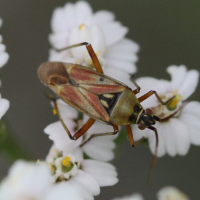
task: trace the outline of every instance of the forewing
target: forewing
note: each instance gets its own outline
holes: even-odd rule
[[[64,86],[64,84],[58,95],[62,98],[62,100],[78,110],[90,116],[95,119],[106,123],[109,122],[109,118],[108,114],[101,104],[99,99],[97,95],[75,86]]]
[[[100,73],[85,67],[78,65],[71,65],[70,67],[66,68],[67,71],[70,77],[70,78],[74,83],[78,84],[82,84],[99,85],[121,85],[126,86],[126,85],[112,78]]]
[[[70,66],[65,66],[67,73],[68,77],[70,77],[70,85],[61,85],[62,89],[60,90],[58,95],[67,103],[73,107],[95,119],[105,123],[109,123],[109,116],[111,108],[114,106],[121,92],[124,91],[127,86],[124,84],[103,74],[79,65],[75,65],[71,64]],[[112,99],[108,98],[107,100],[106,98],[108,94],[112,94],[111,97]],[[102,95],[106,95],[103,98]],[[102,101],[104,104],[103,106]]]

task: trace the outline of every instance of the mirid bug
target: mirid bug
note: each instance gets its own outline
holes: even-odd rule
[[[158,142],[158,136],[156,128],[153,126],[156,121],[165,121],[169,119],[177,113],[179,109],[174,113],[163,119],[161,119],[153,114],[151,109],[144,110],[140,103],[154,94],[162,105],[170,105],[174,102],[176,97],[173,97],[164,103],[157,93],[158,92],[152,90],[138,98],[135,95],[140,92],[140,88],[134,80],[132,81],[137,88],[133,90],[123,83],[103,74],[103,71],[99,61],[92,47],[89,43],[84,42],[76,45],[70,46],[62,50],[85,45],[96,69],[96,71],[80,65],[68,63],[56,62],[47,62],[40,65],[38,71],[39,78],[43,84],[47,86],[65,102],[79,111],[89,116],[89,120],[84,124],[82,128],[72,135],[63,121],[60,115],[55,99],[54,98],[55,109],[62,124],[68,134],[70,139],[76,140],[80,137],[93,125],[96,120],[108,125],[113,126],[114,132],[94,134],[86,141],[82,145],[89,141],[93,137],[108,135],[113,135],[119,132],[118,126],[123,125],[126,127],[130,144],[134,147],[144,140],[142,139],[136,142],[134,140],[130,124],[138,124],[138,128],[142,130],[146,128],[150,129],[155,132],[156,140],[156,149],[153,163],[155,164],[155,160],[157,152]]]

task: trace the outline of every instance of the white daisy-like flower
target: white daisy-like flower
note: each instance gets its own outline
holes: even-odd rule
[[[6,46],[2,43],[3,39],[2,35],[0,35],[0,68],[4,66],[7,62],[9,58],[9,56],[7,52],[5,52],[6,48]],[[0,97],[0,120],[4,114],[5,114],[8,109],[10,105],[9,101],[7,99],[1,98],[1,94]],[[0,29],[3,23],[3,21],[0,17]],[[1,86],[1,81],[0,84]]]
[[[20,161],[16,161],[10,169],[7,177],[4,178],[0,185],[0,200],[53,200],[57,199],[62,200],[70,199],[77,200],[85,200],[77,191],[73,186],[68,183],[61,182],[54,184],[52,177],[52,173],[48,165],[43,163],[37,164],[36,163],[19,160]]]
[[[186,195],[182,192],[176,188],[171,186],[166,186],[168,187],[165,187],[159,190],[157,194],[157,200],[189,200],[188,196]],[[135,193],[135,194],[129,196],[125,196],[120,198],[116,198],[112,200],[143,200],[144,198],[139,193]]]
[[[176,188],[171,186],[167,186],[169,187],[165,187],[160,190],[159,191],[157,194],[157,196],[158,200],[189,200],[189,197],[182,192]]]
[[[2,35],[0,35],[0,67],[3,67],[7,62],[9,58],[9,55],[6,51],[6,46],[2,43],[3,39]],[[1,28],[3,21],[0,17],[0,28]]]
[[[78,147],[85,141],[93,134],[100,133],[113,132],[113,127],[97,122],[80,138],[76,141],[70,139],[68,135],[60,122],[61,121],[58,121],[47,126],[44,130],[45,133],[49,135],[49,138],[53,141],[56,148],[57,149],[61,151],[65,151],[69,152]],[[97,137],[92,139],[87,143],[83,146],[81,148],[82,151],[87,154],[91,158],[103,161],[108,161],[113,159],[114,155],[113,150],[115,147],[114,139],[117,137],[113,135],[109,136],[107,136]],[[88,118],[87,116],[83,115],[83,119],[78,119],[78,111],[65,103],[62,100],[58,99],[57,102],[60,113],[64,121],[64,122],[70,131],[72,135],[86,122]]]
[[[57,177],[62,178],[69,179],[70,176],[75,176],[77,174],[78,170],[77,166],[75,162],[75,159],[73,155],[67,155],[69,156],[61,157],[56,158],[54,162],[55,162],[56,169],[55,174],[55,179],[59,178]]]
[[[51,165],[51,168],[54,174],[55,180],[55,184],[62,182],[64,184],[72,186],[83,199],[87,200],[94,199],[94,197],[100,193],[100,187],[105,186],[110,186],[115,184],[118,182],[116,170],[114,166],[110,164],[105,162],[88,159],[84,159],[82,154],[80,154],[80,149],[72,150],[69,155],[67,151],[59,153],[57,149],[53,146],[50,151],[47,157],[47,162]],[[48,161],[53,161],[49,163]],[[62,155],[59,157],[57,156]]]
[[[137,44],[131,40],[124,38],[124,37],[128,31],[127,27],[122,26],[120,22],[115,21],[115,16],[112,12],[103,10],[93,13],[91,6],[87,2],[83,1],[79,1],[74,4],[72,3],[66,3],[63,7],[59,7],[54,10],[51,22],[51,26],[52,32],[49,36],[49,40],[53,48],[55,48],[50,50],[49,61],[59,61],[71,63],[81,64],[88,67],[93,67],[91,59],[87,51],[85,46],[78,47],[58,52],[53,49],[60,49],[68,47],[68,46],[84,42],[92,43],[91,44],[103,67],[105,74],[109,74],[109,71],[113,71],[110,75],[115,78],[115,74],[122,73],[118,80],[126,81],[123,74],[131,74],[136,72],[136,68],[135,64],[138,59],[136,53],[138,52],[139,48],[138,44]]]
[[[64,182],[59,182],[61,183],[57,183],[49,187],[49,189],[45,194],[44,198],[41,200],[57,200],[55,199],[64,200],[69,200],[67,199],[74,200],[83,200],[85,199],[81,196],[80,195],[74,187],[68,183]],[[27,199],[25,200],[29,200],[31,199]],[[22,200],[21,198],[20,200]]]
[[[1,119],[8,109],[10,105],[10,103],[7,99],[1,98],[1,93],[0,96],[0,119]]]
[[[197,70],[191,70],[187,71],[187,68],[183,65],[179,66],[171,66],[167,68],[167,72],[171,74],[171,81],[164,80],[160,80],[150,77],[143,77],[136,80],[136,81],[141,88],[141,92],[137,95],[141,96],[151,90],[155,90],[164,102],[173,97],[173,100],[169,102],[166,106],[160,104],[158,100],[154,95],[145,100],[141,103],[144,108],[148,108],[152,109],[154,115],[158,116],[160,118],[164,118],[168,116],[173,113],[180,108],[181,108],[179,112],[168,120],[161,122],[156,122],[155,126],[158,132],[158,138],[159,140],[157,156],[161,157],[167,153],[171,156],[180,155],[185,155],[189,150],[190,144],[200,145],[200,135],[199,131],[200,127],[200,103],[195,101],[191,101],[186,104],[182,104],[188,99],[188,97],[192,95],[198,85],[199,73]],[[155,151],[155,136],[154,132],[146,128],[145,130],[139,130],[136,126],[132,126],[134,139],[138,140],[143,137],[148,138],[150,148],[153,154]]]
[[[0,186],[0,200],[30,200],[28,199],[42,200],[44,196],[47,189],[48,189],[52,182],[52,176],[50,171],[48,167],[44,165],[36,165],[35,163],[22,161],[23,160],[20,160],[15,162],[8,172],[8,176],[3,179]]]

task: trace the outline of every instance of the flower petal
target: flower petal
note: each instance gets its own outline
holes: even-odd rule
[[[159,95],[163,94],[164,93],[168,90],[169,84],[169,82],[164,80],[160,80],[150,77],[143,77],[136,79],[136,83],[140,86],[141,89],[139,94],[136,96],[141,96],[152,90],[156,91],[158,94]],[[149,108],[158,106],[160,103],[156,97],[157,96],[153,95],[146,99],[141,103],[144,108]]]
[[[51,20],[51,28],[53,32],[61,32],[67,30],[68,30],[66,24],[67,26],[65,15],[64,9],[62,7],[58,7],[54,9]],[[71,9],[69,9],[69,12],[66,12],[71,15],[72,13],[73,15],[73,10]],[[67,5],[69,6],[67,7],[73,7],[71,3]],[[74,19],[72,15],[71,18],[72,21]],[[70,19],[68,22],[70,23]]]
[[[159,142],[158,145],[158,155],[156,156],[160,157],[167,153],[172,156],[174,156],[177,154],[181,155],[185,155],[188,151],[190,146],[189,133],[187,128],[180,120],[175,118],[171,118],[168,122],[164,123],[160,123],[158,122],[155,126],[157,129]],[[152,130],[149,136],[149,145],[152,152],[154,155],[155,149],[155,135]]]
[[[124,61],[120,60],[116,60],[109,58],[108,58],[106,62],[106,66],[112,67],[123,70],[124,71],[130,74],[135,73],[136,71],[136,66],[131,62]]]
[[[94,23],[97,23],[99,25],[104,25],[105,23],[109,23],[115,19],[115,17],[114,13],[110,12],[111,11],[102,10],[100,11],[96,11],[98,12],[94,13]]]
[[[193,94],[197,87],[199,79],[199,72],[196,70],[189,70],[186,75],[185,78],[184,82],[182,84],[178,90],[179,93],[183,96],[183,100],[185,100],[190,96],[192,95],[190,94]]]
[[[176,188],[171,186],[166,186],[168,187],[165,187],[160,190],[159,191],[157,194],[157,196],[158,200],[168,200],[166,199],[171,200],[189,200],[189,197],[188,197],[182,192]]]
[[[165,143],[163,135],[163,128],[162,124],[158,123],[155,125],[154,125],[157,130],[158,134],[158,144],[157,157],[163,157],[161,156],[165,155],[166,151],[165,147]],[[149,146],[152,153],[153,154],[155,154],[156,139],[154,131],[149,130],[149,132],[147,133],[149,133],[148,137],[149,141]]]
[[[78,174],[75,176],[71,178],[70,182],[72,181],[79,185],[84,189],[90,193],[94,196],[98,195],[99,193],[100,195],[100,188],[96,180],[89,174],[81,170],[78,170]]]
[[[1,98],[0,101],[0,120],[4,114],[5,114],[8,109],[10,105],[10,103],[7,99]]]
[[[137,141],[144,137],[144,138],[148,138],[148,135],[150,130],[148,129],[140,130],[137,125],[136,123],[135,125],[131,125],[133,136],[134,140]]]
[[[83,199],[77,191],[70,183],[66,182],[59,182],[61,183],[57,183],[50,187],[44,198],[44,200],[53,200],[57,199],[62,200],[70,199],[77,200],[83,200]]]
[[[108,23],[103,26],[102,25],[102,29],[106,38],[106,45],[108,46],[112,45],[117,42],[121,40],[127,33],[128,32],[128,28],[123,26],[122,26],[120,22],[110,22],[112,23]]]
[[[167,72],[171,75],[171,91],[179,89],[183,83],[185,79],[186,73],[187,75],[187,70],[185,66],[183,65],[178,66],[172,65],[167,68]]]
[[[48,134],[50,139],[53,140],[55,145],[56,149],[63,151],[69,151],[75,148],[80,145],[81,141],[81,139],[77,140],[78,141],[71,140],[63,127],[60,122],[60,121],[56,122],[55,122],[47,126],[44,130],[45,133]],[[72,120],[66,120],[68,121],[64,121],[64,122],[71,132],[73,136],[74,132],[73,131],[76,125]]]
[[[90,17],[91,17],[93,12],[91,7],[90,4],[85,1],[80,1],[76,2],[76,3],[74,7],[75,9],[75,16],[76,14],[75,21],[76,19],[76,24],[81,25],[83,22],[85,20]]]
[[[3,67],[7,62],[9,58],[9,54],[6,52],[1,52],[0,55],[0,67]]]
[[[68,43],[69,32],[67,31],[63,31],[61,32],[56,33],[52,33],[48,36],[50,37],[48,38],[50,43],[54,48],[59,50],[60,49],[65,48],[70,45]]]
[[[123,38],[123,39],[113,45],[108,47],[108,53],[104,56],[107,58],[113,59],[116,60],[122,60],[132,62],[136,62],[138,60],[138,56],[137,58],[136,54],[139,50],[139,45],[133,41],[125,38]]]
[[[118,182],[117,173],[115,167],[109,163],[97,161],[96,160],[92,160],[86,159],[88,160],[83,160],[81,164],[82,164],[83,170],[88,173],[95,178],[99,185],[102,186],[110,186],[115,184]]]
[[[78,111],[74,108],[65,103],[63,100],[59,99],[55,102],[57,102],[59,111],[63,119],[76,119],[78,116]]]
[[[106,67],[104,71],[105,75],[106,75],[111,77],[123,83],[124,83],[131,88],[135,89],[133,88],[135,87],[130,79],[130,75],[123,71],[123,70],[116,68],[108,66],[110,67],[107,68]]]
[[[117,137],[113,135],[110,136],[103,136],[94,138],[84,145],[82,148],[84,151],[89,157],[103,161],[108,161],[113,159],[114,158],[114,154],[112,150],[113,150],[115,146],[114,139]],[[98,133],[100,133],[113,132],[113,127],[111,126],[105,125],[101,123],[97,122],[87,131],[87,138],[93,134]]]
[[[200,103],[195,101],[191,101],[193,102],[189,102],[182,110],[179,119],[188,127],[190,135],[190,140],[192,144],[196,145],[200,145],[200,131],[199,133],[200,127]]]

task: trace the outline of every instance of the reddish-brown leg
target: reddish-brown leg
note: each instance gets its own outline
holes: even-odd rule
[[[174,96],[165,102],[163,102],[159,95],[158,95],[156,91],[150,90],[152,91],[150,91],[142,96],[138,98],[139,102],[141,102],[148,98],[154,94],[155,94],[156,98],[158,99],[161,104],[165,105],[174,98]]]
[[[89,118],[87,122],[83,125],[81,129],[78,130],[73,136],[73,138],[77,139],[76,140],[80,137],[94,124],[95,120],[93,118]]]
[[[88,42],[84,42],[82,43],[77,44],[70,46],[69,46],[65,48],[57,50],[57,51],[61,51],[76,47],[82,46],[85,45],[92,60],[95,68],[96,68],[96,71],[102,73],[103,75],[103,71],[100,63],[91,45],[92,44],[86,43]]]
[[[89,120],[85,123],[81,129],[80,129],[72,136],[71,132],[69,130],[65,124],[59,112],[58,107],[56,101],[57,100],[53,97],[49,95],[48,98],[49,98],[53,101],[54,105],[54,113],[57,114],[59,119],[61,123],[68,135],[70,139],[75,140],[76,140],[80,137],[94,124],[95,120],[93,118],[89,118]]]
[[[80,137],[94,124],[95,120],[93,118],[89,118],[89,119],[83,126],[80,130],[79,130],[72,136],[70,132],[64,123],[63,120],[60,115],[57,107],[56,102],[54,102],[56,111],[59,118],[64,128],[68,134],[71,140],[76,140]],[[61,51],[76,47],[82,46],[85,45],[91,58],[95,68],[96,68],[96,71],[102,73],[103,75],[103,71],[100,63],[91,45],[92,44],[86,43],[88,42],[84,42],[82,43],[77,44],[70,46],[69,46],[65,48],[57,50],[57,51]],[[89,141],[91,138],[87,140]],[[95,137],[94,135],[93,137]]]
[[[126,125],[127,132],[128,134],[128,138],[131,146],[134,147],[136,146],[144,140],[146,138],[141,138],[139,141],[135,142],[134,141],[134,140],[131,127],[130,125]]]
[[[118,133],[119,131],[118,126],[113,126],[114,132],[99,133],[91,135],[87,140],[80,145],[80,147],[81,147],[91,140],[92,138],[101,136],[114,135]]]

